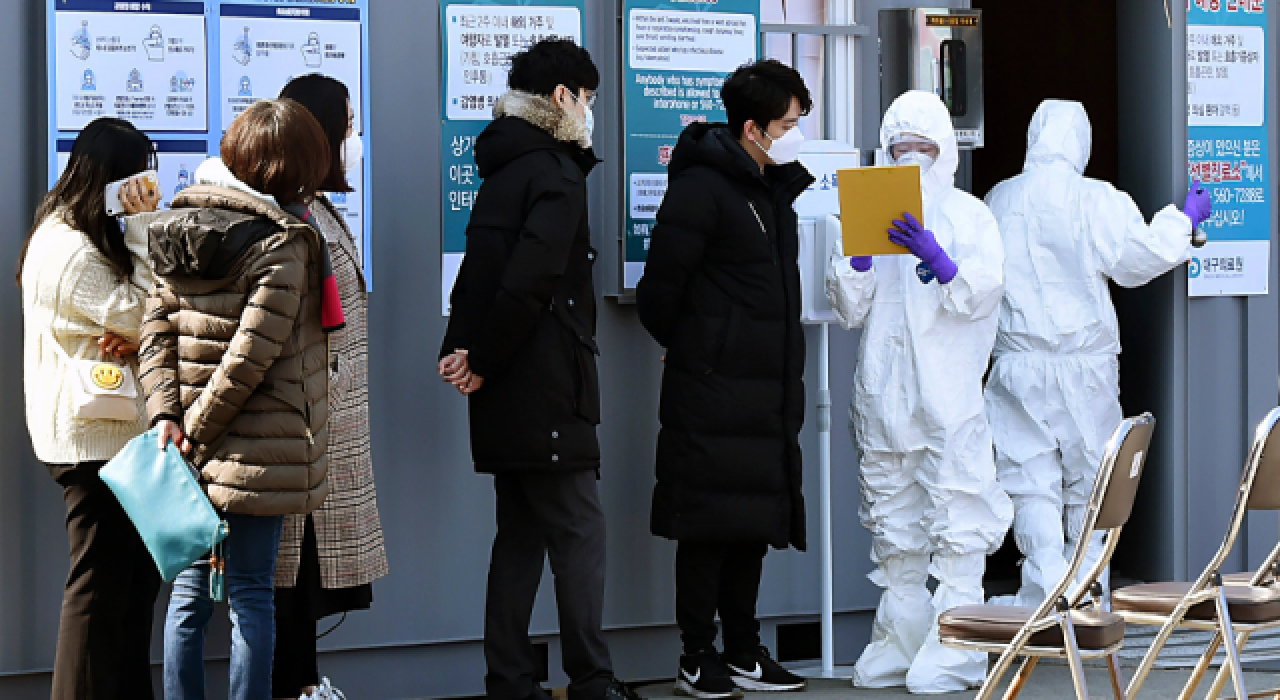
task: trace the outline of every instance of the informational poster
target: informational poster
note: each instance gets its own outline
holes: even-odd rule
[[[328,194],[357,238],[367,279],[372,280],[372,264],[366,252],[372,230],[367,219],[369,196],[365,183],[368,178],[368,133],[364,127],[368,102],[365,95],[367,30],[365,2],[285,2],[278,0],[242,0],[218,3],[218,111],[223,128],[255,102],[276,97],[291,78],[307,74],[323,74],[342,82],[348,89],[354,115],[353,128],[365,144],[361,154],[349,154],[347,180],[354,192]]]
[[[259,99],[275,98],[290,79],[306,74],[325,74],[343,82],[349,90],[359,148],[344,149],[347,178],[355,192],[329,194],[357,239],[367,280],[372,284],[372,261],[368,251],[371,235],[369,182],[369,134],[365,127],[368,109],[367,0],[171,0],[150,2],[114,0],[47,0],[49,95],[49,171],[51,184],[62,173],[77,133],[94,119],[106,116],[126,119],[151,137],[156,146],[164,206],[168,206],[176,192],[192,183],[194,172],[207,157],[218,156],[221,137],[235,117]]]
[[[465,252],[465,232],[480,184],[474,157],[475,140],[491,120],[493,108],[506,89],[511,57],[545,38],[569,38],[581,45],[584,40],[583,29],[584,0],[535,0],[529,4],[512,3],[498,4],[489,0],[473,0],[469,2],[448,2],[441,0],[442,97],[442,160],[441,292],[442,314],[449,315],[449,297]]]
[[[164,2],[134,3],[105,0],[61,0],[54,21],[52,48],[53,91],[61,98],[57,104],[55,127],[62,131],[77,131],[99,116],[125,118],[144,131],[206,131],[207,120],[208,81],[205,16],[203,2]]]
[[[1189,4],[1187,48],[1189,178],[1200,179],[1213,195],[1214,217],[1202,226],[1210,242],[1195,252],[1188,268],[1190,296],[1253,295],[1268,293],[1273,184],[1269,172],[1271,145],[1268,138],[1267,111],[1273,57],[1267,56],[1267,0],[1195,0]]]
[[[276,97],[291,78],[304,74],[319,73],[338,79],[348,87],[353,105],[361,105],[362,75],[360,10],[354,7],[306,7],[246,4],[222,4],[219,11],[220,41],[219,54],[221,119],[227,125],[246,108],[260,99]],[[361,115],[357,108],[355,129],[362,132]]]
[[[721,0],[715,3],[692,3],[675,0],[626,0],[624,4],[625,61],[623,74],[625,199],[623,287],[633,290],[643,273],[652,228],[667,185],[667,167],[681,131],[692,122],[723,122],[726,118],[719,92],[727,75],[743,64],[758,58],[760,0]]]

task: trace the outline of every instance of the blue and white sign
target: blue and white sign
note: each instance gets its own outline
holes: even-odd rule
[[[1274,59],[1267,56],[1267,0],[1195,0],[1189,4],[1187,45],[1189,177],[1200,180],[1213,193],[1214,217],[1203,226],[1211,242],[1195,252],[1188,269],[1190,296],[1253,295],[1268,293],[1272,203],[1267,115],[1269,74]]]
[[[206,28],[203,2],[120,3],[109,0],[63,0],[51,20],[51,82],[55,99],[54,123],[58,130],[77,131],[99,116],[125,118],[147,132],[204,132],[207,127],[208,98]]]
[[[720,0],[715,3],[700,3],[687,0],[628,0],[624,3],[626,56],[623,74],[625,199],[623,289],[633,289],[643,273],[651,234],[667,183],[667,167],[681,131],[692,122],[721,122],[727,119],[719,93],[727,74],[758,56],[760,0]]]
[[[368,0],[157,0],[153,2],[112,0],[47,0],[47,33],[49,77],[49,180],[54,183],[62,171],[77,133],[96,117],[109,116],[128,120],[156,142],[165,207],[177,191],[189,184],[196,168],[205,158],[218,155],[221,136],[236,116],[256,100],[276,97],[290,78],[312,73],[326,74],[347,85],[354,114],[354,131],[361,137],[362,153],[349,155],[347,178],[355,192],[330,195],[356,238],[370,287],[373,276],[370,248],[369,135],[365,127],[369,105],[367,90]]]

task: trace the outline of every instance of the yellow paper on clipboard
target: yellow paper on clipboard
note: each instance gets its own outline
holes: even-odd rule
[[[885,166],[838,170],[838,189],[841,217],[843,251],[846,256],[864,256],[908,254],[908,250],[891,242],[887,233],[895,220],[902,220],[904,213],[910,213],[923,223],[923,210],[919,166]]]

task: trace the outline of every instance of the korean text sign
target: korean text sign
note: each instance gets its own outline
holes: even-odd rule
[[[584,0],[543,0],[497,3],[492,0],[441,0],[442,102],[442,175],[441,270],[442,314],[448,315],[450,294],[465,252],[466,230],[481,182],[475,163],[474,147],[476,139],[492,119],[493,108],[506,89],[511,57],[545,38],[566,38],[583,45]]]
[[[1211,241],[1193,254],[1189,267],[1189,294],[1196,296],[1267,294],[1268,290],[1272,199],[1269,169],[1271,145],[1268,138],[1269,72],[1275,59],[1267,55],[1267,0],[1189,0],[1188,7],[1187,65],[1189,177],[1201,181],[1213,196],[1214,217],[1202,226]]]

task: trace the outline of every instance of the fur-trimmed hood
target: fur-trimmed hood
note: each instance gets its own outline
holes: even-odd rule
[[[545,131],[557,140],[576,144],[584,149],[592,148],[592,135],[588,130],[584,121],[565,112],[549,98],[518,90],[510,90],[500,98],[493,110],[495,119],[507,116],[518,117]]]
[[[555,152],[568,157],[584,175],[589,174],[599,161],[590,147],[582,145],[589,142],[589,136],[582,121],[564,112],[549,99],[519,91],[509,91],[499,101],[494,110],[495,119],[484,130],[476,140],[474,148],[475,160],[480,178],[487,178],[523,156],[537,152]]]

